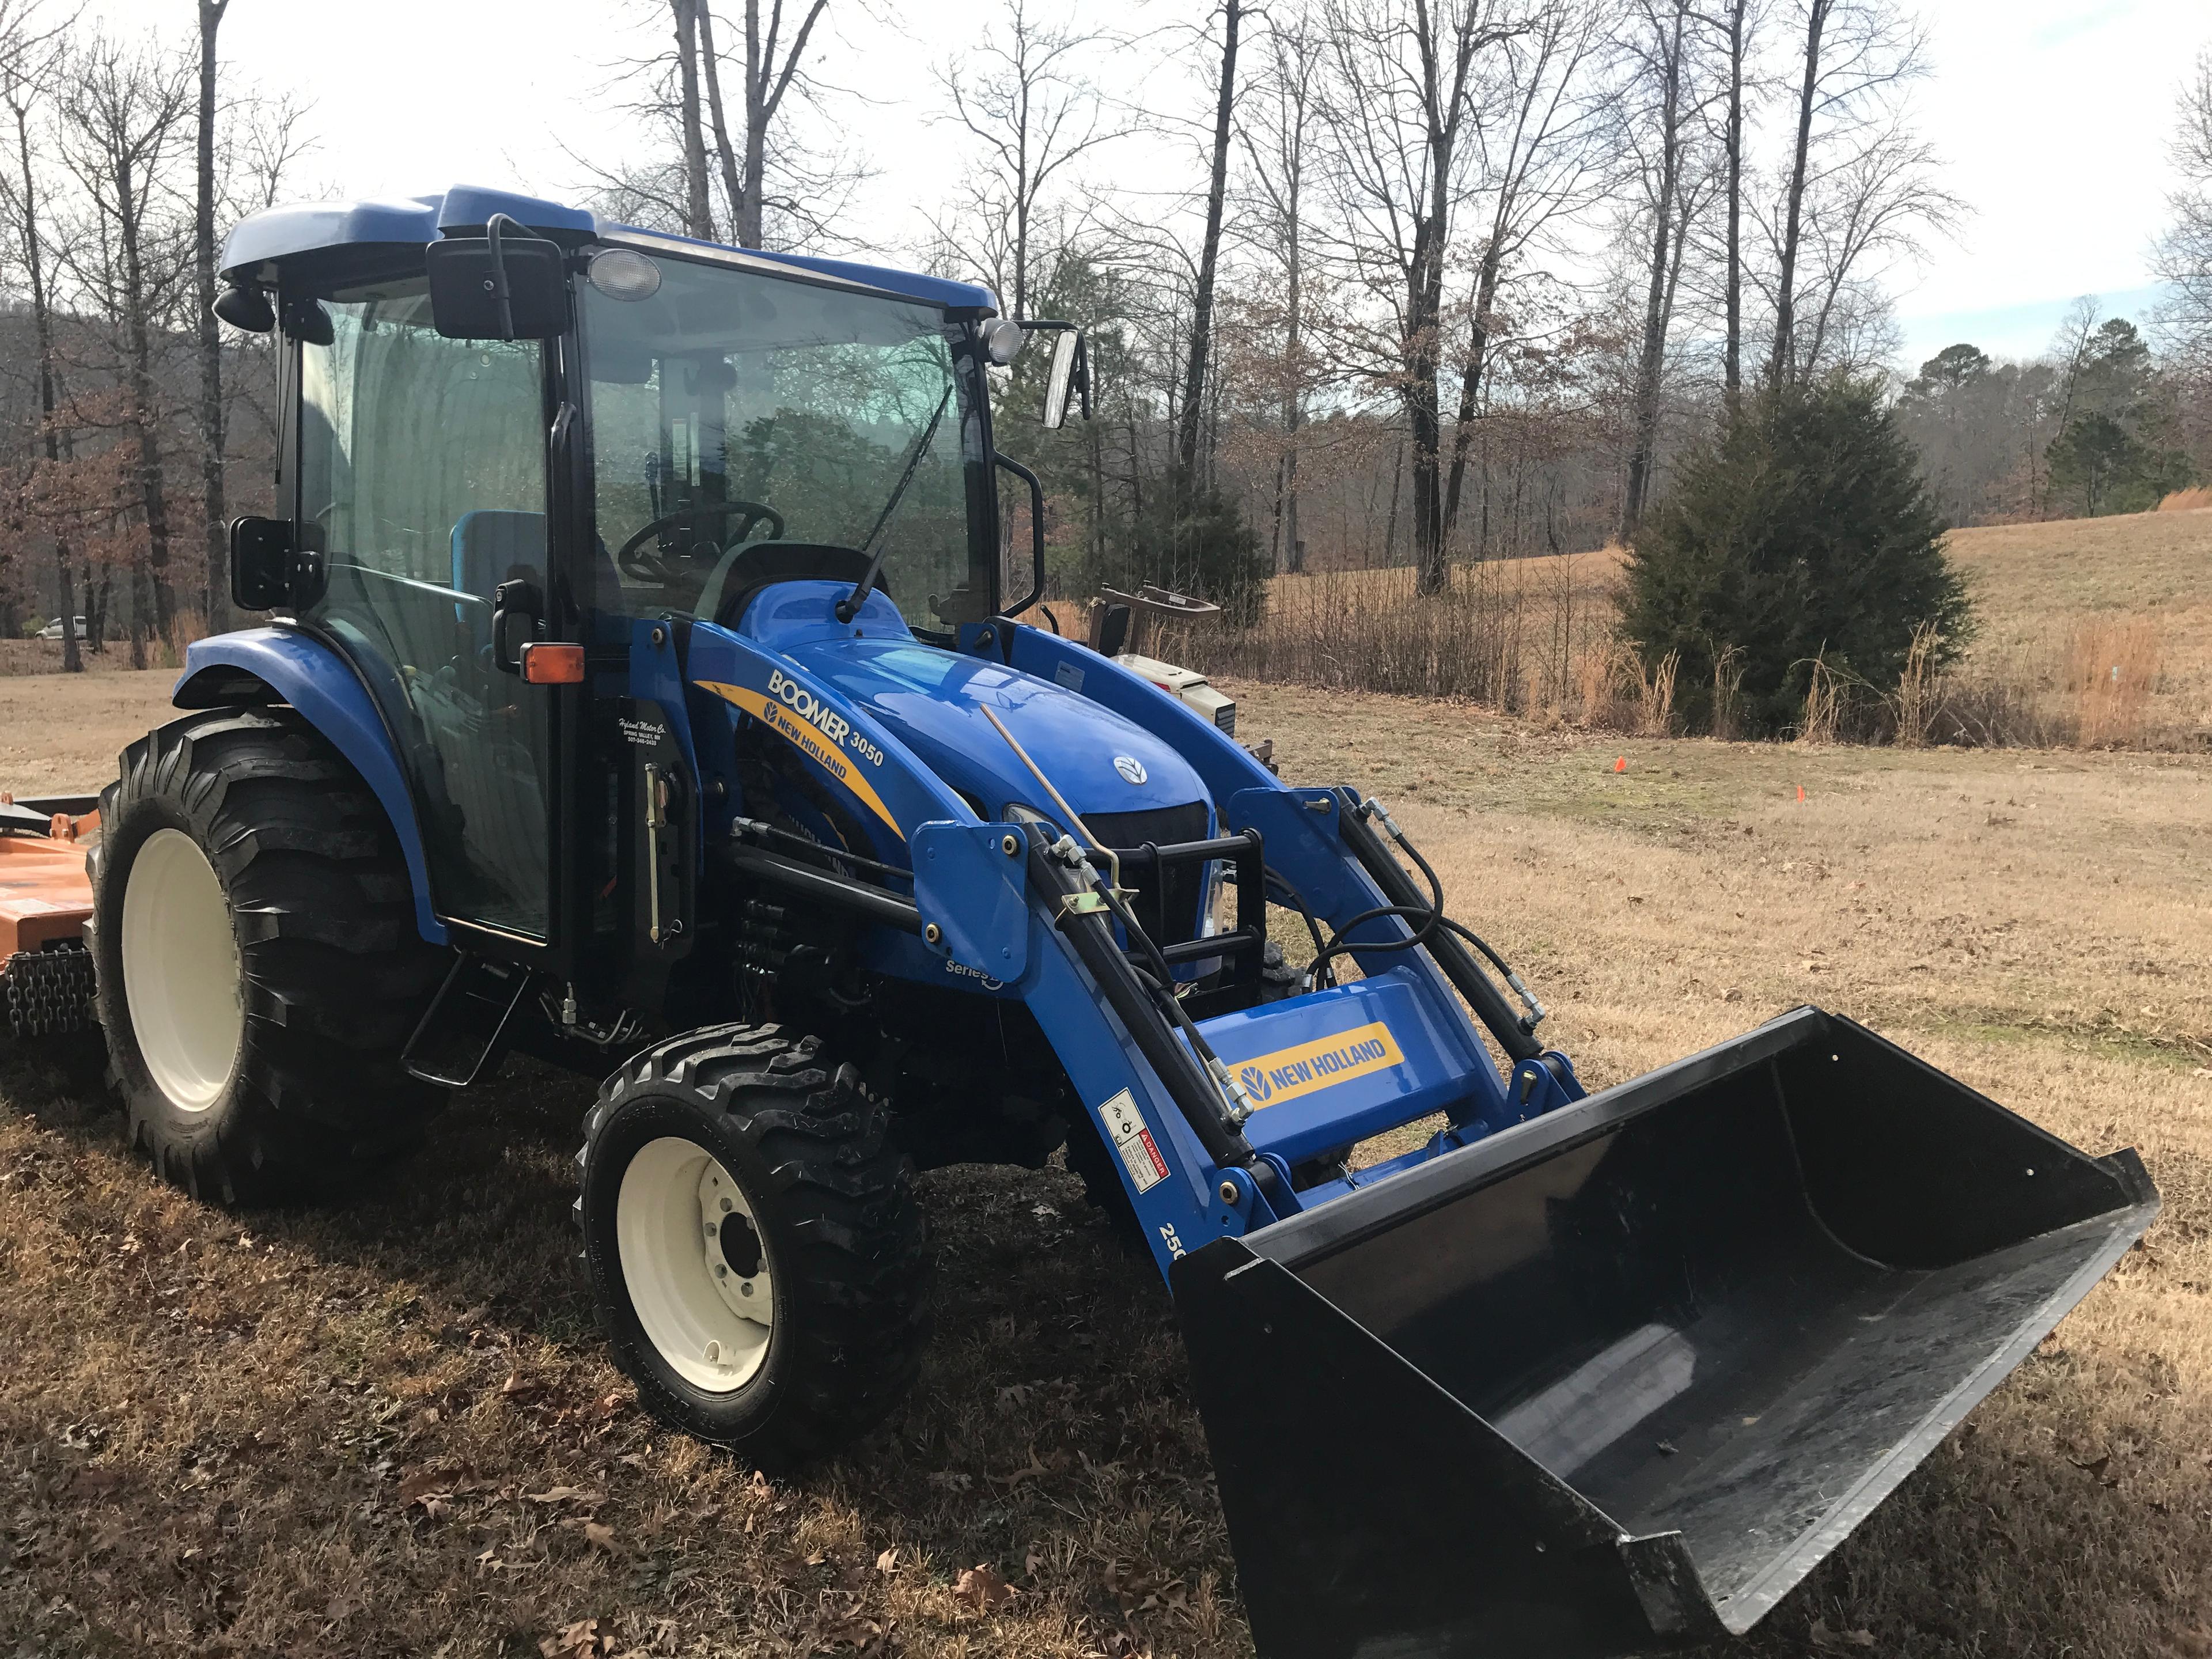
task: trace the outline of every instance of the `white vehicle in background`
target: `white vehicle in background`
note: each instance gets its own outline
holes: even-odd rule
[[[39,630],[34,636],[37,640],[59,641],[64,638],[63,620],[58,617]],[[87,638],[87,623],[82,615],[74,617],[74,636],[79,639]]]

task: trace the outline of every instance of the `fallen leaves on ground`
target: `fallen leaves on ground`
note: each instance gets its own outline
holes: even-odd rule
[[[981,1564],[960,1572],[952,1590],[955,1598],[979,1612],[989,1613],[1012,1599],[1019,1593],[988,1565]]]
[[[555,1634],[541,1639],[538,1646],[544,1659],[597,1659],[616,1653],[618,1637],[612,1620],[603,1617],[596,1617],[570,1623]]]

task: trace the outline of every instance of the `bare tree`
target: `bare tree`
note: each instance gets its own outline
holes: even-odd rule
[[[1733,413],[1741,394],[1742,346],[1744,134],[1748,93],[1747,71],[1762,9],[1752,0],[1722,0],[1717,13],[1693,12],[1697,21],[1715,31],[1724,46],[1727,64],[1722,132],[1725,227],[1723,280],[1724,325],[1723,389],[1729,411]]]
[[[65,163],[82,189],[90,224],[72,260],[74,273],[114,331],[120,349],[124,434],[132,447],[144,539],[134,572],[133,665],[143,665],[147,627],[165,635],[172,626],[176,603],[169,571],[171,536],[160,434],[160,395],[154,358],[157,336],[174,312],[190,258],[184,236],[167,214],[170,168],[192,105],[193,64],[148,46],[132,50],[97,34],[69,60],[60,109],[67,138]]]
[[[1835,0],[1804,0],[1805,33],[1792,164],[1786,189],[1786,221],[1781,240],[1775,324],[1768,372],[1769,383],[1779,386],[1790,362],[1793,346],[1795,273],[1814,113],[1820,84],[1820,53],[1823,38]]]
[[[1689,0],[1638,0],[1636,16],[1628,30],[1627,47],[1637,65],[1636,82],[1650,92],[1649,147],[1639,122],[1631,121],[1631,147],[1644,152],[1640,171],[1650,228],[1644,313],[1633,396],[1633,439],[1626,477],[1620,534],[1625,543],[1640,520],[1657,441],[1662,371],[1674,281],[1679,270],[1686,149],[1702,97],[1687,60],[1695,43],[1688,32],[1692,15]]]
[[[1196,281],[1176,453],[1178,473],[1186,490],[1195,485],[1197,453],[1212,321],[1214,290],[1220,243],[1236,94],[1236,77],[1240,27],[1249,10],[1241,0],[1220,0],[1223,34],[1212,149],[1212,163],[1200,258]]]
[[[1797,280],[1806,195],[1828,165],[1820,154],[1850,143],[1857,131],[1893,114],[1884,103],[1923,71],[1924,39],[1917,24],[1897,10],[1893,0],[1800,0],[1802,44],[1792,155],[1775,237],[1778,261],[1774,297],[1775,325],[1767,370],[1768,383],[1777,386],[1807,372],[1796,342]]]
[[[705,136],[702,116],[700,72],[700,33],[704,0],[670,0],[674,24],[678,97],[678,110],[683,161],[684,234],[701,240],[712,240],[714,231],[710,206]]]
[[[2172,161],[2181,183],[2169,200],[2173,222],[2158,243],[2157,264],[2170,295],[2156,318],[2161,336],[2190,380],[2200,422],[2198,465],[2212,466],[2212,46],[2198,55],[2179,100],[2178,130],[2171,148]]]
[[[200,428],[206,561],[202,610],[212,624],[225,598],[224,568],[227,562],[224,475],[225,411],[222,385],[222,340],[215,315],[217,88],[216,34],[230,0],[198,0],[199,41],[194,256],[196,283],[195,325],[200,369]]]
[[[1941,164],[1932,147],[1918,140],[1900,114],[1866,137],[1842,161],[1826,173],[1809,194],[1805,217],[1805,240],[1816,258],[1809,273],[1810,325],[1800,352],[1802,374],[1809,375],[1828,364],[1854,369],[1873,367],[1865,360],[1838,361],[1835,345],[1847,319],[1887,305],[1881,279],[1897,262],[1924,254],[1926,234],[1949,231],[1970,210],[1940,185]]]
[[[59,59],[55,29],[38,27],[35,6],[0,0],[0,97],[12,118],[18,175],[4,193],[29,291],[33,316],[40,444],[49,471],[59,465],[61,449],[57,416],[58,392],[54,343],[54,328],[31,118],[34,102],[48,94]],[[57,526],[54,534],[54,556],[62,630],[64,672],[77,672],[83,668],[76,633],[70,544],[65,528]]]
[[[1482,185],[1492,201],[1488,230],[1479,249],[1468,311],[1468,345],[1462,369],[1450,467],[1443,491],[1443,535],[1448,544],[1457,520],[1498,325],[1501,289],[1528,251],[1559,222],[1571,220],[1604,198],[1618,175],[1603,152],[1609,135],[1602,116],[1605,100],[1590,71],[1607,40],[1610,8],[1601,0],[1565,0],[1536,12],[1528,33],[1503,42],[1486,102],[1503,114],[1476,132],[1483,154]]]
[[[1239,138],[1249,159],[1251,179],[1265,207],[1268,234],[1261,240],[1280,252],[1284,285],[1279,398],[1284,439],[1276,465],[1273,562],[1276,570],[1298,570],[1304,559],[1299,523],[1299,447],[1309,373],[1304,341],[1305,298],[1304,239],[1305,188],[1318,77],[1323,70],[1324,47],[1308,21],[1303,16],[1276,23],[1269,33],[1267,64],[1258,87],[1259,123],[1239,127]]]
[[[1006,0],[1003,27],[982,32],[982,41],[957,68],[940,66],[938,78],[951,101],[954,118],[979,142],[987,158],[994,191],[975,205],[981,219],[964,228],[938,222],[939,234],[988,266],[1000,296],[1011,299],[1009,315],[1026,316],[1030,296],[1032,230],[1049,188],[1080,156],[1121,135],[1124,129],[1109,121],[1097,88],[1080,66],[1083,57],[1115,39],[1106,31],[1043,22],[1033,15],[1032,0]]]
[[[742,246],[763,246],[763,216],[771,128],[794,85],[805,86],[799,78],[803,56],[817,21],[827,9],[827,0],[807,0],[805,13],[787,45],[779,46],[784,12],[781,0],[774,0],[763,30],[759,0],[745,0],[743,155],[732,143],[724,110],[718,55],[714,41],[711,7],[702,1],[699,12],[702,51],[716,147],[732,218],[734,240]]]
[[[2096,295],[2082,295],[2073,301],[2057,329],[2049,356],[2058,367],[2059,404],[2054,430],[2063,434],[2070,422],[2081,373],[2089,356],[2091,346],[2101,319],[2101,301]],[[2039,519],[2047,510],[2048,477],[2035,498],[2035,513]]]
[[[1448,579],[1443,526],[1438,389],[1445,276],[1459,210],[1469,194],[1470,127],[1480,118],[1479,67],[1488,52],[1528,27],[1492,0],[1330,0],[1326,14],[1334,71],[1327,113],[1340,223],[1334,228],[1340,259],[1383,307],[1389,321],[1381,338],[1371,341],[1372,372],[1396,392],[1406,410],[1412,451],[1411,479],[1417,585],[1423,592],[1441,591]]]

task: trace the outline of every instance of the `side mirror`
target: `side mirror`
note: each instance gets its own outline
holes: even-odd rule
[[[1079,394],[1084,419],[1091,417],[1087,344],[1080,330],[1067,329],[1055,334],[1044,397],[1042,422],[1047,429],[1058,430],[1065,425],[1071,391]]]
[[[550,338],[567,331],[570,303],[563,254],[555,242],[531,235],[506,215],[495,215],[483,238],[450,238],[428,245],[425,256],[434,324],[439,334],[447,338],[514,340]]]
[[[493,659],[496,667],[507,673],[523,674],[526,650],[535,641],[544,617],[544,599],[537,584],[524,578],[501,582],[495,591],[492,635]]]
[[[234,519],[229,527],[230,581],[233,604],[241,611],[261,611],[288,605],[294,599],[292,525],[289,520],[251,516]]]

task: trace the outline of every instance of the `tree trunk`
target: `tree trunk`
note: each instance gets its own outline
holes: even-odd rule
[[[774,67],[761,48],[758,0],[746,0],[746,78],[745,144],[743,169],[744,206],[738,234],[744,246],[761,246],[763,233],[763,205],[761,199],[764,183],[766,136],[772,109],[768,100],[768,82]],[[822,0],[817,0],[800,31],[797,46],[802,46],[814,20],[822,9]],[[797,63],[796,46],[789,61]],[[768,42],[770,55],[775,43]]]
[[[1729,14],[1730,76],[1726,139],[1727,240],[1725,288],[1724,395],[1730,415],[1740,404],[1741,377],[1741,226],[1743,99],[1746,10],[1750,0],[1731,0]]]
[[[221,335],[212,308],[216,297],[215,183],[214,146],[217,88],[216,34],[229,0],[198,0],[200,42],[195,233],[198,349],[200,361],[200,423],[206,563],[203,599],[203,612],[210,628],[216,624],[226,593],[225,411],[222,391]]]
[[[1480,386],[1487,366],[1488,322],[1501,275],[1501,256],[1495,234],[1479,268],[1471,325],[1469,356],[1463,369],[1455,423],[1452,459],[1444,499],[1443,532],[1448,544],[1458,517],[1468,458],[1479,415]]]
[[[1177,452],[1177,473],[1186,492],[1194,489],[1204,386],[1210,349],[1211,325],[1234,106],[1236,64],[1243,0],[1223,0],[1224,36],[1206,223],[1195,296]]]
[[[1660,173],[1655,203],[1655,216],[1643,340],[1638,370],[1634,404],[1635,434],[1629,465],[1619,537],[1625,544],[1635,531],[1642,512],[1656,441],[1667,321],[1667,283],[1671,268],[1670,248],[1679,163],[1679,104],[1685,3],[1678,0],[1668,36],[1662,44],[1663,79],[1661,92]]]
[[[134,593],[133,666],[142,666],[143,635],[149,622],[155,633],[168,635],[174,621],[174,594],[169,574],[170,537],[163,462],[154,427],[157,393],[152,363],[152,325],[142,249],[143,211],[132,158],[128,151],[118,152],[116,162],[117,227],[123,258],[130,359],[129,412],[125,422],[136,444],[142,508],[146,532],[142,573],[143,588],[150,589],[150,611],[144,608],[145,592]]]
[[[131,666],[135,670],[145,670],[149,665],[148,641],[149,631],[149,611],[156,602],[151,596],[158,591],[152,579],[146,549],[143,544],[134,547],[131,556],[131,612],[129,635]]]
[[[732,219],[733,238],[740,246],[758,246],[757,196],[748,192],[740,173],[726,122],[719,70],[719,54],[714,39],[711,0],[699,0],[697,9],[700,53],[715,153]],[[749,62],[751,55],[753,26],[757,20],[757,3],[748,3]],[[754,227],[752,239],[747,240],[744,229],[750,216]]]
[[[684,149],[685,179],[685,234],[701,240],[712,240],[714,234],[708,191],[708,179],[702,118],[698,56],[698,11],[703,0],[672,0],[676,29],[679,85],[679,117]]]
[[[1395,549],[1399,522],[1401,495],[1404,473],[1404,443],[1401,437],[1395,453],[1392,490],[1384,538],[1383,562],[1386,567],[1395,567]]]
[[[1769,385],[1778,389],[1793,371],[1794,280],[1801,231],[1802,198],[1805,191],[1811,126],[1819,84],[1819,64],[1823,31],[1834,0],[1808,0],[1808,24],[1803,71],[1792,166],[1787,193],[1784,231],[1778,276],[1776,330],[1768,369]]]
[[[10,105],[15,119],[22,184],[20,229],[22,256],[32,297],[43,450],[50,469],[59,465],[59,439],[56,426],[58,393],[54,367],[52,315],[45,279],[44,251],[39,228],[39,194],[28,134],[27,104]],[[83,665],[76,630],[70,544],[66,534],[58,527],[53,531],[61,611],[64,672],[82,672]]]
[[[1423,593],[1440,592],[1446,585],[1445,551],[1443,539],[1438,398],[1438,331],[1440,325],[1447,185],[1440,170],[1433,183],[1430,211],[1417,222],[1408,290],[1406,402],[1413,453],[1413,511],[1417,589]]]

